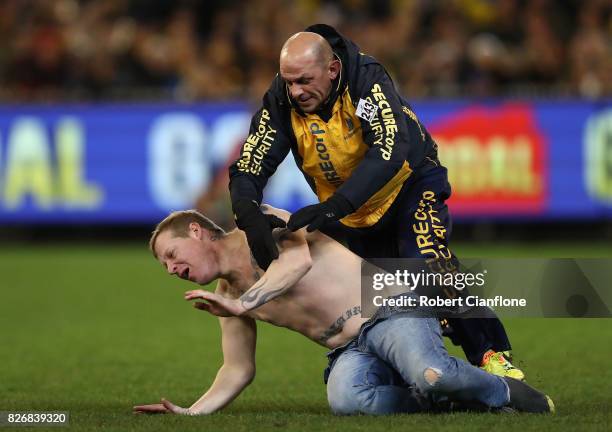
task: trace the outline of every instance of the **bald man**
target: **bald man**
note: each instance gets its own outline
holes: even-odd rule
[[[433,268],[453,269],[459,264],[447,245],[452,227],[446,202],[451,192],[446,169],[438,161],[437,146],[403,97],[397,92],[386,70],[374,58],[359,52],[359,48],[330,26],[318,24],[290,37],[283,46],[280,55],[280,70],[263,98],[263,106],[253,117],[249,134],[238,158],[230,168],[230,189],[233,209],[238,227],[245,232],[253,255],[261,268],[266,269],[278,255],[269,223],[259,208],[267,181],[290,151],[320,203],[302,208],[291,216],[288,225],[293,231],[306,226],[308,231],[335,229],[335,239],[344,239],[351,251],[364,258],[428,258]],[[511,346],[502,323],[496,319],[451,319],[452,341],[461,345],[469,361],[495,374],[524,379],[524,374],[506,359]]]

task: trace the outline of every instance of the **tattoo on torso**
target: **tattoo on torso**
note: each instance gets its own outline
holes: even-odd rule
[[[342,315],[338,317],[330,327],[324,331],[322,335],[319,337],[319,341],[324,344],[332,337],[340,333],[342,330],[346,322],[351,318],[358,315],[361,315],[361,306],[353,306],[355,307],[346,310]]]

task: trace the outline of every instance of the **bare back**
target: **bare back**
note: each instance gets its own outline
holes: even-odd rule
[[[361,317],[361,295],[360,291],[362,259],[334,240],[319,232],[307,233],[305,229],[291,235],[305,236],[312,261],[312,267],[300,280],[282,295],[251,311],[246,315],[254,319],[265,321],[277,326],[286,327],[302,334],[314,341],[329,348],[336,348],[354,337],[366,319]],[[264,272],[257,267],[255,272],[245,276],[238,286],[222,281],[217,288],[217,293],[228,297],[237,298],[256,282],[256,278]],[[272,213],[286,221],[289,216],[288,212],[269,207],[267,213]],[[282,240],[279,244],[281,255],[283,251]]]

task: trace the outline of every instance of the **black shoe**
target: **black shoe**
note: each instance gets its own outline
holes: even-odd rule
[[[464,401],[456,401],[452,402],[449,402],[446,411],[439,411],[442,412],[462,412],[503,414],[510,413],[512,414],[517,412],[517,410],[509,406],[495,407],[490,407],[481,402],[473,401],[468,402]]]
[[[509,377],[502,377],[506,382],[509,388],[510,401],[507,406],[520,412],[541,413],[555,413],[555,408],[551,398],[523,382]]]

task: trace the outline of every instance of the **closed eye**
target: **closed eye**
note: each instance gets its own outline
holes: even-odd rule
[[[299,78],[296,80],[295,81],[285,80],[286,85],[290,87],[294,84],[306,85],[310,83],[312,79],[311,78],[307,78],[301,77],[303,78]]]
[[[175,251],[173,250],[169,251],[166,251],[164,255],[165,259],[162,263],[164,267],[164,268],[168,269],[169,262],[168,264],[167,260],[171,260],[175,258]]]

